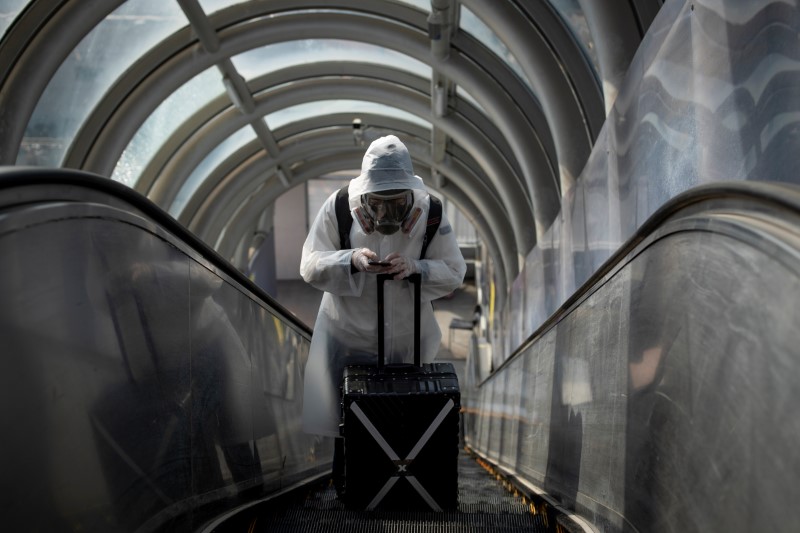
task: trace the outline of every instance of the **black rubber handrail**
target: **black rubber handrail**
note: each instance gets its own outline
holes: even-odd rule
[[[110,195],[128,204],[139,211],[155,223],[186,244],[201,256],[264,302],[284,318],[309,335],[313,332],[311,327],[302,321],[220,255],[212,248],[152,201],[127,186],[105,177],[78,170],[55,168],[23,167],[0,167],[0,191],[17,187],[46,186],[52,185],[81,187]],[[57,200],[56,198],[47,198],[47,202]],[[76,201],[69,197],[68,201]]]

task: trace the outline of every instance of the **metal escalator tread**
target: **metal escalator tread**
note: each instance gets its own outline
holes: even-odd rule
[[[368,512],[348,510],[337,500],[333,487],[327,486],[306,494],[306,498],[269,513],[261,513],[250,525],[249,531],[290,532],[386,532],[511,532],[515,531],[544,532],[548,530],[541,514],[533,515],[523,501],[510,494],[472,458],[462,451],[459,458],[459,508],[453,511],[437,512],[416,511],[408,512],[379,510]]]

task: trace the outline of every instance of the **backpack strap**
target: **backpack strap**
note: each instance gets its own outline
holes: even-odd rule
[[[353,221],[350,211],[349,206],[348,184],[343,187],[338,191],[335,204],[335,208],[337,220],[338,231],[340,239],[340,248],[342,250],[351,248],[350,239],[350,232]]]
[[[442,204],[440,199],[430,194],[430,204],[425,233],[420,255],[420,259],[424,259],[425,257],[428,246],[438,230],[441,221],[442,209]]]

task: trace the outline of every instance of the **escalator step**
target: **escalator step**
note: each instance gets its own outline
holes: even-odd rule
[[[534,515],[522,501],[510,494],[472,458],[462,451],[459,458],[459,506],[457,510],[441,512],[423,511],[401,511],[379,510],[369,512],[349,510],[337,499],[333,486],[326,486],[306,493],[305,498],[300,498],[289,504],[273,508],[262,508],[260,513],[250,518],[247,530],[251,532],[365,532],[397,533],[450,532],[511,532],[515,531],[538,532],[548,532],[543,515]]]

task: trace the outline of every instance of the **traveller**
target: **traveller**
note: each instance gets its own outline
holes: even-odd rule
[[[392,274],[395,281],[385,282],[385,345],[386,363],[413,362],[413,286],[402,279],[414,273],[421,274],[421,363],[431,363],[440,347],[441,333],[433,314],[431,301],[450,293],[461,285],[466,267],[453,231],[444,213],[429,218],[430,206],[439,202],[428,194],[421,178],[414,175],[411,159],[406,146],[394,135],[375,139],[364,156],[360,175],[350,181],[347,190],[347,205],[351,220],[337,218],[337,193],[333,193],[324,203],[311,228],[302,250],[300,272],[304,280],[324,292],[316,321],[304,377],[303,427],[307,433],[339,437],[341,377],[345,366],[356,364],[377,364],[377,282],[375,274]],[[340,220],[351,224],[351,230],[340,235]],[[438,230],[426,239],[426,228],[438,226]],[[424,258],[420,258],[424,240],[425,244]]]

